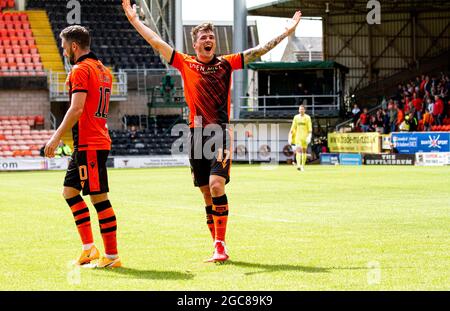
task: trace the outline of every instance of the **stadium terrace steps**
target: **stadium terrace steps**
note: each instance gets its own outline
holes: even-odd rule
[[[32,30],[36,41],[36,45],[41,55],[41,59],[45,70],[51,70],[55,72],[65,72],[64,65],[58,50],[56,41],[54,38],[52,30],[47,14],[45,10],[31,10],[25,12],[28,14],[30,25]],[[61,81],[65,78],[61,77]]]

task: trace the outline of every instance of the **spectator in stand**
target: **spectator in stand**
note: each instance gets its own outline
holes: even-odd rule
[[[396,105],[397,104],[392,104],[390,105],[389,114],[389,124],[390,132],[394,132],[398,129],[397,128],[398,111]]]
[[[354,104],[354,106],[352,110],[353,122],[354,125],[356,126],[358,119],[359,121],[360,114],[360,110],[357,104]]]
[[[363,112],[360,116],[357,122],[357,126],[359,125],[364,133],[369,131],[369,120],[368,109],[364,107]]]
[[[424,131],[430,131],[433,124],[433,119],[432,115],[428,109],[427,107],[423,116],[423,121]]]
[[[393,98],[395,100],[401,100],[403,98],[404,94],[404,88],[402,84],[398,84],[397,91]]]
[[[376,113],[375,120],[375,130],[380,133],[383,134],[384,132],[384,110],[382,109],[378,109]]]
[[[426,95],[426,108],[429,112],[430,113],[432,114],[434,107],[434,103],[430,97]]]
[[[447,106],[444,111],[446,111],[446,115],[449,119],[450,117],[450,100],[448,100],[447,105]]]
[[[383,111],[383,134],[389,134],[390,132],[390,110],[392,105],[388,104],[388,109],[385,110],[387,111]]]
[[[404,113],[399,104],[400,103],[396,103],[397,116],[396,125],[397,129],[404,120]]]
[[[416,76],[415,82],[415,86],[419,88],[420,88],[420,83],[421,85],[422,80],[420,76]]]
[[[383,96],[383,99],[381,104],[381,108],[382,110],[386,110],[387,108],[388,102],[385,96]]]
[[[369,125],[368,132],[376,132],[377,130],[376,116],[374,115],[369,115]]]
[[[409,115],[407,115],[404,120],[404,121],[400,122],[402,123],[398,125],[398,130],[401,132],[409,132],[409,125],[408,121],[409,119]]]
[[[414,93],[413,96],[412,104],[416,112],[417,119],[420,121],[422,118],[423,105],[423,101],[418,95],[418,93]]]
[[[409,128],[409,132],[413,132],[417,131],[418,125],[418,121],[415,113],[414,112],[410,112],[410,113],[407,117],[409,118],[404,120],[408,123]]]
[[[406,97],[405,95],[404,107],[404,111],[405,115],[411,113],[409,112],[413,111],[414,107],[413,106],[411,97],[408,94]]]
[[[131,139],[135,139],[137,136],[137,131],[136,126],[132,125],[129,131],[130,137]]]
[[[431,93],[432,84],[430,80],[430,77],[427,75],[425,78],[425,80],[423,84],[423,92],[426,92]]]
[[[440,97],[436,95],[435,97],[435,101],[433,109],[433,117],[436,123],[436,125],[443,125],[444,113],[444,105],[443,101]]]

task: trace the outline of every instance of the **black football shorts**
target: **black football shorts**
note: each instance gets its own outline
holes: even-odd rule
[[[64,182],[64,187],[71,187],[81,191],[82,189],[84,195],[94,195],[109,192],[108,180],[106,164],[109,152],[109,150],[89,150],[85,151],[74,151],[71,158],[66,174]]]
[[[230,172],[232,160],[232,135],[230,129],[223,129],[222,133],[218,135],[206,136],[198,135],[194,134],[194,130],[191,128],[190,147],[190,159],[189,157],[191,171],[195,187],[201,187],[209,184],[209,179],[211,175],[216,175],[225,178],[227,184],[230,180]]]

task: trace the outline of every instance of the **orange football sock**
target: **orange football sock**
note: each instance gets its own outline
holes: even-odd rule
[[[207,206],[205,207],[206,213],[206,222],[209,230],[211,234],[213,241],[215,238],[215,229],[213,217],[213,210],[212,206]]]
[[[89,209],[81,196],[77,194],[77,196],[66,200],[66,201],[70,208],[73,214],[75,221],[82,243],[83,244],[89,244],[93,243],[93,238],[91,226]]]
[[[212,206],[213,214],[213,218],[215,229],[215,240],[225,241],[226,230],[228,217],[228,203],[226,194],[222,195],[224,196],[212,198],[213,202],[213,208]]]
[[[118,255],[117,246],[117,241],[116,237],[117,225],[115,214],[109,200],[108,200],[94,204],[94,206],[97,210],[101,233],[104,244],[105,252],[108,255]]]

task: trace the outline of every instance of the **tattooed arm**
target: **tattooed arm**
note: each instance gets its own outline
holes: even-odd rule
[[[271,50],[276,46],[284,39],[294,32],[299,22],[302,15],[301,11],[297,11],[294,15],[291,21],[291,26],[287,27],[285,32],[277,37],[273,39],[264,45],[259,45],[256,47],[244,51],[244,63],[246,64],[250,63],[254,61]]]

